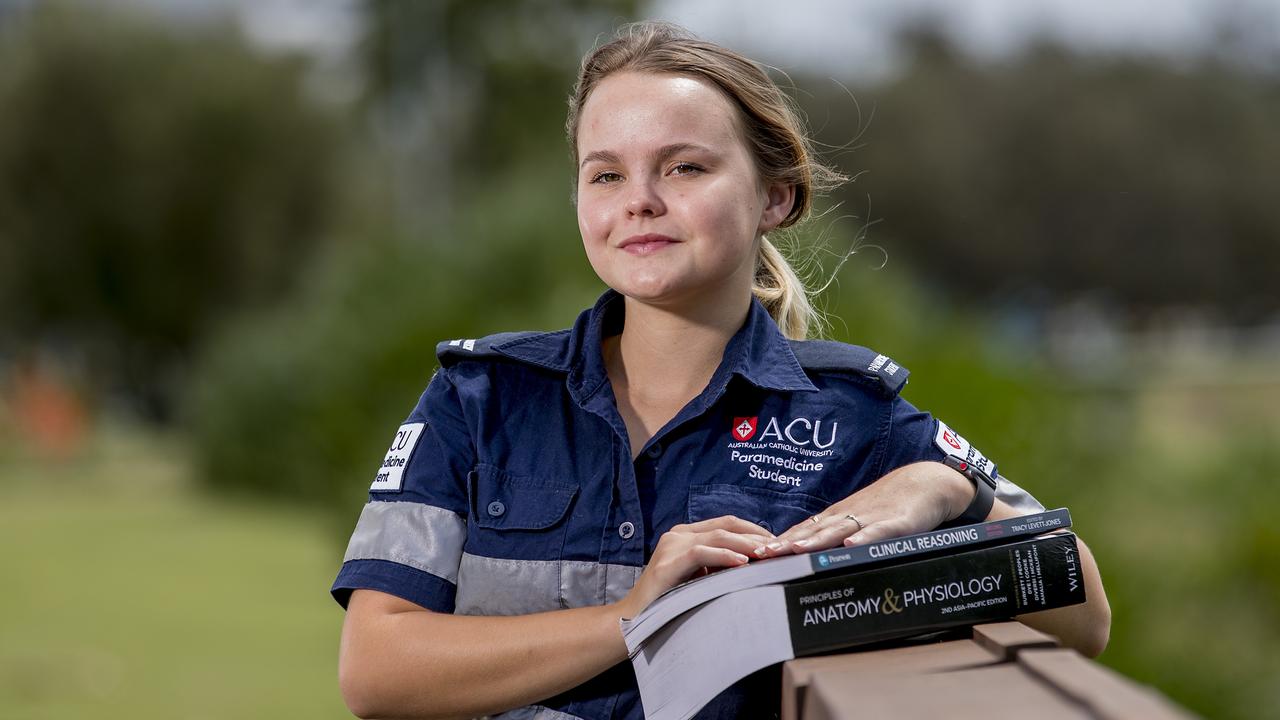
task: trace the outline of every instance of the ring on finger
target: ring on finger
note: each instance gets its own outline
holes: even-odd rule
[[[812,522],[816,524],[820,523],[818,516],[814,515],[809,518]]]
[[[857,524],[857,532],[861,532],[865,527],[863,523],[857,518],[851,514],[845,514],[845,518],[852,521]]]

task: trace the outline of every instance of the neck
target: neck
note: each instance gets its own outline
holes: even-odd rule
[[[624,329],[621,335],[607,340],[604,349],[611,382],[640,402],[660,404],[675,403],[682,405],[702,391],[721,362],[727,344],[744,322],[750,309],[750,295],[740,298],[703,298],[696,302],[682,304],[679,308],[655,305],[627,298]]]

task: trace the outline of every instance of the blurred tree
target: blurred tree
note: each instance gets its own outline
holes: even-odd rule
[[[0,46],[0,252],[0,336],[5,344],[53,343],[85,354],[99,383],[123,391],[152,417],[164,418],[169,408],[171,372],[185,361],[209,327],[238,308],[280,296],[325,230],[334,196],[335,138],[332,119],[303,96],[299,61],[258,56],[230,26],[166,28],[139,16],[59,3],[43,3],[17,19]]]
[[[1183,67],[1140,57],[1081,56],[1045,43],[1003,62],[982,64],[952,49],[936,31],[918,29],[906,39],[912,60],[905,74],[885,85],[858,91],[876,110],[850,162],[867,172],[841,196],[859,208],[871,197],[878,240],[896,258],[902,256],[931,283],[966,301],[1053,304],[1088,295],[1140,317],[1152,311],[1194,305],[1236,323],[1264,322],[1280,313],[1280,297],[1271,278],[1280,266],[1280,211],[1274,201],[1274,179],[1280,171],[1280,76],[1246,73],[1213,60],[1191,61]],[[850,105],[848,99],[825,93],[809,103],[816,115],[836,117],[824,127],[823,140],[839,146],[860,133],[830,108]]]
[[[625,20],[629,2],[486,2],[379,2],[366,4],[368,36],[363,46],[369,87],[365,105],[371,121],[374,150],[397,179],[398,211],[378,225],[361,228],[362,241],[337,244],[295,298],[268,316],[232,329],[215,346],[198,371],[191,403],[198,466],[204,481],[217,488],[308,502],[337,515],[336,537],[346,538],[388,436],[412,408],[434,369],[436,342],[518,328],[563,328],[603,289],[584,258],[569,195],[574,174],[561,128],[579,57],[597,38]]]
[[[397,221],[418,230],[441,230],[453,223],[458,203],[496,174],[509,172],[513,164],[537,158],[548,178],[561,184],[567,198],[572,174],[551,164],[568,153],[561,141],[565,110],[580,55],[602,34],[635,17],[638,0],[559,0],[552,2],[493,0],[438,0],[427,4],[410,0],[366,2],[366,33],[360,53],[367,77],[366,108],[397,184]]]

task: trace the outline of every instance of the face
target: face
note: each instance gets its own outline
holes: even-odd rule
[[[736,108],[716,88],[701,80],[670,74],[618,73],[597,84],[581,111],[578,135],[578,221],[588,259],[603,282],[630,298],[657,304],[673,304],[711,297],[749,297],[760,235],[776,226],[789,212],[793,195],[789,186],[764,187],[739,128]]]

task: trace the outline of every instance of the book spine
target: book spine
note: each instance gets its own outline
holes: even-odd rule
[[[1082,603],[1086,600],[1083,578],[1074,533],[1060,533],[899,565],[789,583],[784,588],[793,649],[797,657],[949,627],[1010,618],[1014,615]]]
[[[1019,537],[1027,537],[1070,527],[1071,521],[1069,512],[1065,507],[1046,512],[936,531],[871,543],[864,545],[817,552],[810,555],[811,568],[815,574],[843,568],[882,562],[898,558],[926,555],[943,551],[955,552],[957,548],[1007,541]]]

